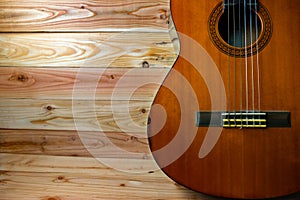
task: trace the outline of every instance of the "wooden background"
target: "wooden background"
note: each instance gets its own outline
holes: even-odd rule
[[[149,108],[160,85],[154,84],[138,85],[145,80],[161,83],[177,58],[178,43],[170,15],[170,0],[49,0],[0,0],[0,7],[0,199],[66,200],[87,199],[218,199],[193,192],[175,183],[158,170],[151,156],[146,135]],[[132,158],[119,153],[114,146],[136,154]],[[111,168],[98,160],[110,162]],[[298,195],[293,195],[285,199],[296,199]],[[99,135],[100,130],[105,131],[105,137]],[[126,76],[126,80],[119,84]],[[109,143],[104,138],[109,138]]]

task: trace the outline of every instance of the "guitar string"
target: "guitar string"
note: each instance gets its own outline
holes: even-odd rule
[[[227,52],[227,68],[228,72],[227,95],[227,113],[230,113],[230,100],[231,102],[230,93],[231,92],[230,85],[230,53],[230,46],[228,45]],[[229,45],[230,43],[230,17],[229,12],[230,4],[230,0],[229,0],[226,5],[225,1],[224,4],[224,11],[227,11],[227,37],[228,43]],[[230,114],[227,115],[228,124],[230,125]],[[227,5],[227,9],[226,7]]]
[[[229,0],[229,5],[233,5],[232,6],[228,6],[228,40],[230,45],[230,41],[233,42],[234,53],[233,64],[233,87],[231,87],[232,76],[231,71],[231,59],[230,54],[231,54],[230,50],[230,46],[228,46],[228,66],[229,72],[228,77],[229,91],[233,91],[231,92],[229,92],[229,96],[233,95],[233,98],[230,98],[229,103],[230,107],[232,106],[231,103],[233,103],[233,109],[229,109],[229,111],[233,112],[234,116],[234,125],[236,125],[236,78],[236,62],[235,49],[236,41],[235,22],[235,1],[233,0],[231,4]],[[233,41],[231,41],[231,37],[230,36],[232,33],[230,32],[231,28],[231,26],[233,26]],[[230,22],[233,17],[233,23],[231,24]],[[233,12],[232,14],[231,12],[231,7]],[[232,100],[230,99],[233,99],[233,102],[231,102]],[[229,88],[233,88],[232,90]],[[228,117],[229,119],[230,121],[230,117]],[[231,124],[231,122],[228,123]]]
[[[236,103],[237,99],[236,100],[237,86],[236,75],[237,71],[236,70],[237,66],[236,61],[237,58],[236,53],[236,48],[237,44],[236,39],[236,7],[235,0],[232,0],[232,9],[232,13],[230,13],[231,9],[231,7],[228,6],[228,19],[229,23],[231,20],[229,19],[234,19],[232,20],[233,32],[233,58],[233,74],[233,93],[233,113],[235,117],[234,118],[234,124],[236,127],[237,123],[236,119],[237,113],[237,107]],[[229,88],[231,84],[231,78],[232,74],[229,73]],[[231,61],[230,60],[230,52],[227,53],[229,54],[228,58],[230,64]],[[230,28],[231,24],[228,24],[228,29],[231,30]],[[229,64],[229,70],[231,70],[231,66]],[[229,30],[228,37],[230,37],[230,32]],[[230,104],[231,106],[231,101]],[[230,47],[229,50],[230,51]],[[238,5],[239,7],[239,4]]]
[[[256,112],[255,111],[255,93],[254,76],[254,62],[253,45],[254,40],[253,37],[253,29],[252,24],[253,26],[252,11],[252,2],[253,4],[252,0],[250,0],[249,11],[249,16],[250,40],[250,47],[251,71],[251,78],[252,96],[252,113]],[[254,116],[254,114],[253,113],[252,120],[252,125],[255,125]]]
[[[245,94],[246,98],[246,114],[248,117],[249,102],[248,85],[248,68],[247,51],[247,5],[246,0],[244,0],[244,28],[245,34],[244,39],[245,45],[244,49],[245,47],[245,79],[246,85],[245,83],[246,89],[246,96]],[[248,127],[248,120],[246,120],[246,124]]]
[[[240,46],[239,58],[240,62],[239,60],[240,70],[240,78],[239,76],[240,80],[240,112],[242,112],[243,108],[243,91],[244,93],[243,88],[243,66],[244,68],[242,61],[241,63],[243,51],[242,47],[243,45],[243,39],[242,22],[241,18],[242,14],[241,5],[239,4],[239,31],[240,39],[239,40]],[[241,116],[241,121],[242,119],[242,114]]]
[[[257,88],[258,92],[257,90],[258,98],[258,112],[261,112],[261,96],[260,92],[261,94],[260,72],[259,56],[258,52],[259,54],[259,44],[260,43],[256,42],[256,57],[257,73],[257,86],[258,84]],[[255,19],[256,29],[256,37],[258,40],[259,35],[258,30],[258,15]],[[255,9],[258,14],[258,9],[259,9],[257,0],[255,0]]]
[[[260,113],[261,111],[261,93],[260,95],[261,90],[260,76],[260,72],[259,55],[259,44],[257,40],[256,44],[256,59],[257,75],[257,97],[258,103],[257,101],[258,107],[258,112]],[[258,17],[257,15],[255,19],[256,30],[255,35],[256,33],[256,37],[258,40],[259,35],[258,30]],[[255,0],[255,10],[257,13],[258,16],[258,8],[259,9],[257,0]],[[260,120],[261,118],[259,114],[258,120],[259,118],[259,125],[262,125]]]
[[[228,90],[228,100],[227,98],[228,103],[227,107],[228,113],[230,113],[231,103],[230,93],[231,89],[230,85],[231,79],[231,71],[230,67],[231,69],[230,62],[230,46],[231,45],[228,45],[228,61],[227,65],[228,69],[228,84],[227,88],[228,86],[227,92]],[[230,44],[230,4],[230,0],[229,1],[227,7],[227,37],[228,43]],[[230,120],[230,116],[228,114],[228,120]]]
[[[233,18],[233,31],[234,35],[233,36],[234,40],[233,44],[234,50],[234,65],[233,63],[234,67],[234,95],[233,93],[234,101],[234,111],[235,117],[237,113],[236,109],[237,111],[236,104],[236,93],[237,89],[236,82],[236,20],[235,22],[236,18],[236,13],[235,9],[236,7],[234,4],[233,9],[233,14],[232,12]],[[233,0],[233,4],[234,2],[234,0]],[[236,125],[236,120],[235,123]]]

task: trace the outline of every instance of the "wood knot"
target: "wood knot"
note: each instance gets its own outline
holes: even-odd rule
[[[51,197],[47,196],[47,197],[41,199],[44,200],[61,200],[61,198],[57,197]]]
[[[63,176],[59,176],[54,180],[52,181],[56,183],[61,183],[68,182],[68,180]]]
[[[49,105],[45,108],[49,111],[51,111],[55,109],[53,106]]]
[[[150,66],[148,62],[146,61],[145,60],[142,64],[142,67],[145,68],[149,68]]]
[[[74,141],[72,142],[76,141],[76,137],[75,136],[71,136],[71,141]]]
[[[27,82],[29,78],[24,74],[13,74],[9,79],[9,81],[16,81],[23,82]]]
[[[116,78],[114,77],[116,76],[112,75],[109,77],[113,80]]]
[[[123,187],[127,186],[123,183],[119,185],[121,186],[119,187]]]
[[[141,108],[141,112],[145,114],[147,111],[147,110],[143,108],[142,110]]]
[[[138,141],[138,138],[134,136],[132,136],[130,137],[131,141]]]
[[[82,4],[80,8],[82,9],[85,9],[85,6],[83,5]]]
[[[167,13],[167,11],[163,9],[159,10],[160,12],[160,19],[164,20],[168,18]]]

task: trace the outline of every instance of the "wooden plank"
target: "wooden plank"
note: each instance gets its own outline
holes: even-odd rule
[[[112,67],[143,67],[143,62],[148,62],[150,67],[171,67],[177,57],[169,33],[138,33],[129,31],[121,33],[32,33],[24,33],[8,34],[4,33],[0,34],[0,66],[9,67],[15,66],[18,67],[76,67],[80,68],[89,67],[103,68]]]
[[[123,159],[122,157],[118,158],[111,158],[100,160],[102,159],[91,157],[78,157],[60,156],[38,155],[18,154],[4,153],[0,153],[0,171],[28,172],[45,173],[82,173],[88,175],[100,175],[104,178],[112,178],[111,175],[115,174],[121,176],[126,175],[126,173],[133,173],[137,174],[140,173],[140,175],[146,177],[150,174],[156,173],[152,177],[162,178],[163,177],[159,172],[160,170],[157,166],[154,160],[150,157],[147,159]],[[116,168],[107,165],[106,160],[109,160],[113,163],[122,163],[123,172]]]
[[[40,156],[16,154],[0,154],[0,185],[1,197],[6,199],[15,198],[22,196],[29,199],[47,199],[51,198],[58,199],[142,199],[201,199],[206,199],[206,198],[175,184],[160,171],[153,162],[153,160],[146,161],[150,171],[145,171],[138,173],[134,170],[125,173],[108,167],[93,158],[56,157],[50,156]],[[138,169],[140,163],[133,160],[126,163],[132,169]]]
[[[156,68],[142,68],[128,69],[130,68],[86,69],[82,70],[73,68],[57,68],[53,69],[49,68],[26,68],[0,67],[0,98],[20,98],[43,99],[86,99],[90,92],[95,95],[95,100],[110,100],[113,98],[120,100],[126,100],[129,96],[131,100],[136,100],[153,101],[160,84],[149,84],[143,85],[138,83],[138,79],[143,79],[143,81],[162,83],[169,70],[170,69]],[[131,95],[132,91],[135,91],[133,95]],[[77,84],[76,91],[75,89],[76,83]]]
[[[34,129],[57,130],[99,131],[112,132],[130,132],[137,133],[146,132],[148,117],[148,113],[152,102],[138,101],[123,102],[121,101],[102,101],[62,100],[47,100],[25,99],[0,99],[0,128],[9,129]]]
[[[11,199],[38,200],[97,200],[101,199],[118,200],[123,200],[131,199],[136,200],[145,199],[150,200],[165,199],[184,200],[188,199],[193,200],[220,200],[223,198],[219,198],[196,193],[174,183],[159,173],[163,177],[159,177],[153,173],[148,175],[130,174],[109,173],[107,178],[106,176],[103,177],[100,170],[98,175],[90,175],[83,173],[46,173],[24,172],[15,172],[1,171],[0,180],[0,187],[1,195],[0,199],[6,200]],[[285,197],[281,197],[275,200],[298,200],[300,195],[299,193]]]
[[[30,199],[47,200],[54,199],[58,200],[91,199],[154,199],[174,199],[183,200],[188,199],[211,200],[220,200],[220,198],[216,198],[199,194],[184,188],[175,183],[168,178],[159,170],[144,171],[139,173],[121,172],[108,167],[93,158],[56,157],[50,156],[42,156],[15,154],[0,154],[0,188],[1,194],[0,199]],[[280,200],[298,200],[300,193],[286,197],[281,197]],[[127,163],[132,166],[139,164],[132,161]],[[153,161],[149,161],[149,167],[152,167]]]
[[[132,28],[147,29],[147,31],[156,30],[164,30],[168,28],[169,8],[169,0],[158,0],[154,1],[144,0],[116,0],[112,1],[102,0],[83,0],[79,1],[75,0],[62,1],[58,0],[51,0],[46,3],[42,0],[2,0],[0,3],[0,31],[5,32],[43,32],[47,31],[52,32],[62,31],[66,32],[83,31],[120,31],[132,29]]]
[[[118,132],[114,133],[105,133],[105,136],[110,140],[111,144],[106,142],[104,138],[96,132],[86,132],[79,134],[75,131],[58,131],[36,130],[0,130],[0,153],[14,153],[16,154],[20,153],[24,154],[41,155],[64,156],[89,157],[93,157],[89,152],[93,153],[94,149],[98,150],[103,147],[108,148],[109,145],[113,145],[126,151],[136,153],[142,153],[146,155],[150,154],[146,133],[122,133]],[[114,152],[115,148],[109,148],[111,150],[107,155],[115,155],[119,152]],[[83,133],[85,138],[83,145],[81,139]],[[118,156],[122,158],[122,155]]]
[[[115,177],[116,174],[110,174],[110,178],[102,177],[100,173],[98,176],[81,173],[69,174],[71,173],[44,173],[22,172],[3,172],[1,176],[2,178],[2,183],[0,186],[1,195],[0,199],[4,199],[47,200],[86,200],[84,199],[92,200],[107,199],[111,200],[130,199],[136,200],[145,199],[174,199],[178,200],[195,199],[205,200],[210,198],[202,198],[197,194],[184,188],[174,184],[171,184],[169,180],[160,181],[160,179],[147,177],[142,176],[142,180],[138,175],[133,176],[132,174],[125,176],[119,176]]]

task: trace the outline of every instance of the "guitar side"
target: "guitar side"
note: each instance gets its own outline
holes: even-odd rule
[[[273,27],[272,37],[263,50],[258,53],[260,69],[260,109],[267,111],[287,111],[291,114],[290,119],[291,127],[259,128],[239,128],[231,129],[223,128],[217,142],[205,157],[199,158],[199,152],[203,147],[209,129],[217,132],[219,128],[197,127],[196,136],[179,158],[170,163],[165,164],[166,155],[160,154],[159,150],[166,146],[174,140],[183,118],[192,124],[182,128],[183,133],[178,140],[184,144],[177,144],[177,148],[181,149],[180,145],[185,145],[190,136],[192,127],[196,126],[196,113],[200,111],[211,111],[213,102],[210,87],[206,79],[184,56],[180,56],[164,82],[181,91],[175,95],[169,88],[161,87],[152,105],[159,104],[163,106],[167,115],[164,126],[158,133],[154,133],[157,129],[157,123],[161,123],[162,113],[152,109],[150,115],[151,121],[148,132],[153,137],[149,137],[150,147],[155,159],[164,172],[173,180],[193,190],[211,195],[232,198],[266,198],[282,196],[300,191],[300,95],[299,91],[300,87],[299,50],[300,39],[299,19],[299,5],[297,0],[286,1],[282,0],[271,1],[261,0],[261,2],[268,10],[272,19]],[[226,104],[227,109],[238,107],[245,111],[248,106],[245,102],[239,100],[240,94],[232,89],[233,73],[228,73],[228,59],[233,62],[251,61],[251,56],[246,58],[240,58],[236,61],[220,51],[212,42],[208,30],[208,21],[212,11],[221,0],[204,1],[194,0],[187,1],[171,0],[172,15],[181,43],[181,55],[197,56],[191,60],[198,60],[200,65],[210,74],[211,69],[207,62],[206,54],[199,55],[192,50],[188,44],[184,42],[183,35],[188,36],[203,47],[217,67],[223,82],[215,81],[216,77],[212,74],[211,78],[215,94],[225,89],[226,95]],[[178,100],[187,97],[187,88],[182,88],[182,80],[177,76],[178,72],[188,81],[196,96],[199,110],[183,113],[180,107],[189,105],[191,99],[187,98],[183,103]],[[213,111],[220,111],[224,103],[222,98],[217,102]],[[257,100],[249,103],[251,107],[258,104]],[[172,148],[169,154],[173,154],[178,151]],[[237,71],[235,77],[243,71]],[[240,77],[235,82],[242,82]],[[244,85],[240,90],[245,91]],[[229,68],[233,71],[233,67]]]

